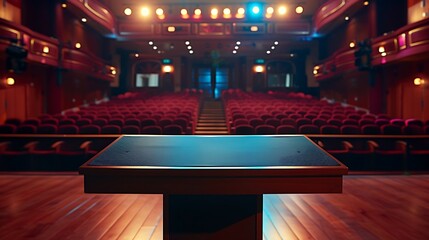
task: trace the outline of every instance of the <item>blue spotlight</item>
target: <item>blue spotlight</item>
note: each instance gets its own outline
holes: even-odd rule
[[[249,13],[248,17],[251,18],[262,18],[263,16],[263,7],[264,7],[262,3],[249,3],[247,7],[247,12]]]

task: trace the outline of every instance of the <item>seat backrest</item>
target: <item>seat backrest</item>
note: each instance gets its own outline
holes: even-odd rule
[[[81,126],[79,132],[81,134],[100,134],[101,130],[100,126],[94,124],[90,124],[90,125]]]
[[[101,126],[101,130],[100,133],[103,134],[120,134],[121,132],[121,127],[117,125],[108,125],[110,124],[106,125],[102,127]]]
[[[296,134],[298,132],[295,126],[293,125],[279,125],[276,129],[276,134]]]
[[[78,126],[70,124],[68,125],[62,125],[58,127],[58,134],[76,134],[80,131],[79,130]]]
[[[140,134],[140,127],[135,125],[126,125],[124,126],[123,126],[121,130],[122,134]]]
[[[298,132],[302,134],[319,134],[320,132],[320,130],[318,126],[311,124],[305,124],[307,125],[303,125],[298,128]]]
[[[424,128],[420,126],[414,125],[411,125],[407,126],[402,126],[402,133],[408,135],[418,135],[425,134],[424,132]]]
[[[354,134],[356,135],[361,134],[361,128],[359,126],[353,125],[344,125],[340,127],[340,130],[341,134]]]
[[[361,133],[363,134],[372,135],[376,135],[381,133],[380,127],[376,124],[369,124],[361,126]]]
[[[149,125],[151,126],[143,126],[141,130],[141,134],[162,134],[162,128],[159,126],[153,125]]]
[[[254,129],[254,127],[252,125],[248,124],[242,124],[244,125],[239,125],[235,127],[235,134],[238,135],[250,135],[255,134]]]
[[[2,124],[4,125],[0,125],[0,134],[11,134],[15,133],[17,126],[12,124]]]
[[[37,127],[37,133],[40,134],[56,134],[58,131],[58,127],[56,125],[50,124],[42,124]]]
[[[340,128],[340,127],[333,125],[325,125],[321,127],[320,128],[320,133],[325,134],[339,134],[341,133]]]
[[[388,124],[381,126],[381,132],[382,134],[391,135],[398,135],[402,134],[402,130],[401,126],[391,124]]]
[[[181,126],[177,124],[170,124],[163,127],[163,134],[168,135],[180,135],[184,134],[183,130]]]
[[[276,133],[276,129],[275,127],[271,125],[263,124],[264,125],[259,125],[255,127],[255,134],[274,134]]]

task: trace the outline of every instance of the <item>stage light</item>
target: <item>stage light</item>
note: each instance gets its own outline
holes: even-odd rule
[[[6,84],[10,86],[14,85],[15,83],[15,82],[14,78],[10,77],[9,76],[6,80]]]
[[[42,51],[44,52],[42,53],[48,54],[49,52],[49,47],[45,46],[44,46]]]
[[[354,43],[353,41],[349,43],[349,47],[352,48],[354,48],[356,46],[355,41]]]
[[[297,6],[295,10],[297,14],[302,14],[304,12],[304,8],[301,6]]]
[[[237,46],[233,47],[237,50],[239,49],[239,46]]]
[[[77,42],[75,45],[75,48],[80,49],[82,47],[81,43]]]
[[[125,8],[124,10],[124,14],[128,16],[130,16],[132,14],[132,10],[129,8]]]
[[[226,18],[231,18],[231,12],[230,8],[224,8],[223,11],[223,17]]]
[[[150,11],[149,8],[145,7],[144,6],[141,10],[141,15],[144,17],[148,17],[150,15]]]
[[[274,12],[274,8],[272,7],[268,7],[266,11],[267,14],[273,14]]]
[[[190,45],[190,41],[185,41],[185,45]]]
[[[268,50],[267,49],[266,54],[271,54],[271,52],[272,51]]]
[[[156,11],[155,11],[158,16],[160,16],[164,14],[164,10],[161,8],[157,8]]]
[[[235,54],[238,52],[235,50],[233,50],[232,53]]]
[[[287,8],[284,6],[280,6],[278,9],[279,16],[280,15],[285,15],[287,11]]]
[[[264,71],[264,66],[260,65],[255,65],[254,68],[254,72],[259,73],[265,72]]]
[[[251,32],[257,32],[259,30],[258,26],[251,26],[250,29]]]
[[[244,18],[245,10],[245,9],[241,7],[237,9],[237,11],[236,18],[241,19],[239,18]]]
[[[163,72],[166,73],[171,73],[173,71],[173,67],[170,65],[164,65],[163,68]]]
[[[187,9],[181,9],[180,14],[181,12],[181,17],[184,19],[188,19],[189,17]]]
[[[276,41],[275,40],[274,45],[278,45],[279,43],[280,42]]]
[[[242,42],[238,41],[237,40],[236,45],[241,45],[241,43]]]
[[[194,16],[192,17],[196,18],[200,18],[202,13],[201,9],[198,8],[194,10]]]
[[[263,7],[261,3],[251,3],[247,6],[248,8],[248,12],[250,13],[250,17],[249,15],[246,17],[253,18],[261,18],[263,15],[263,10],[262,12]]]
[[[85,23],[87,22],[87,19],[86,18],[82,18],[81,21]]]
[[[252,6],[252,12],[255,14],[259,14],[260,12],[260,8],[258,6],[254,6],[253,8]]]
[[[188,45],[187,48],[189,50],[193,49],[192,48],[192,46]]]
[[[384,53],[385,51],[385,50],[384,46],[380,46],[378,49],[379,53]]]
[[[153,49],[156,50],[157,50],[157,46],[153,46]]]
[[[191,50],[190,49],[189,54],[193,54],[194,52],[195,51]]]
[[[168,26],[167,31],[170,32],[175,32],[175,30],[176,30],[174,26]]]
[[[414,79],[414,85],[419,86],[424,84],[424,80],[422,78],[418,77]]]
[[[133,55],[136,57],[137,59],[140,55],[137,53]]]
[[[218,16],[218,12],[219,12],[217,8],[212,8],[210,12],[211,14],[210,18],[211,17],[213,19],[217,18]]]
[[[369,1],[364,1],[363,5],[366,6],[370,5],[369,4]]]
[[[148,43],[149,45],[153,45],[155,43],[153,41],[149,41]]]
[[[345,21],[349,21],[350,20],[349,16],[345,16],[344,20],[345,18]]]

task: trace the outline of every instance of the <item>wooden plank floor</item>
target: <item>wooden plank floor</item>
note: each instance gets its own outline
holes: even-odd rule
[[[271,195],[264,195],[264,240],[288,239],[417,239],[429,239],[429,175],[399,176],[375,176],[345,176],[343,194]],[[118,239],[162,239],[162,195],[129,195],[83,194],[83,177],[78,175],[0,175],[0,239]]]

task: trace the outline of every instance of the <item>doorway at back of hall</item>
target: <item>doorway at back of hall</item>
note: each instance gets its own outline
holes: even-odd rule
[[[206,98],[220,99],[222,91],[228,89],[230,79],[231,71],[230,67],[197,67],[193,69],[193,73],[194,79],[193,78],[194,87],[203,90]]]

